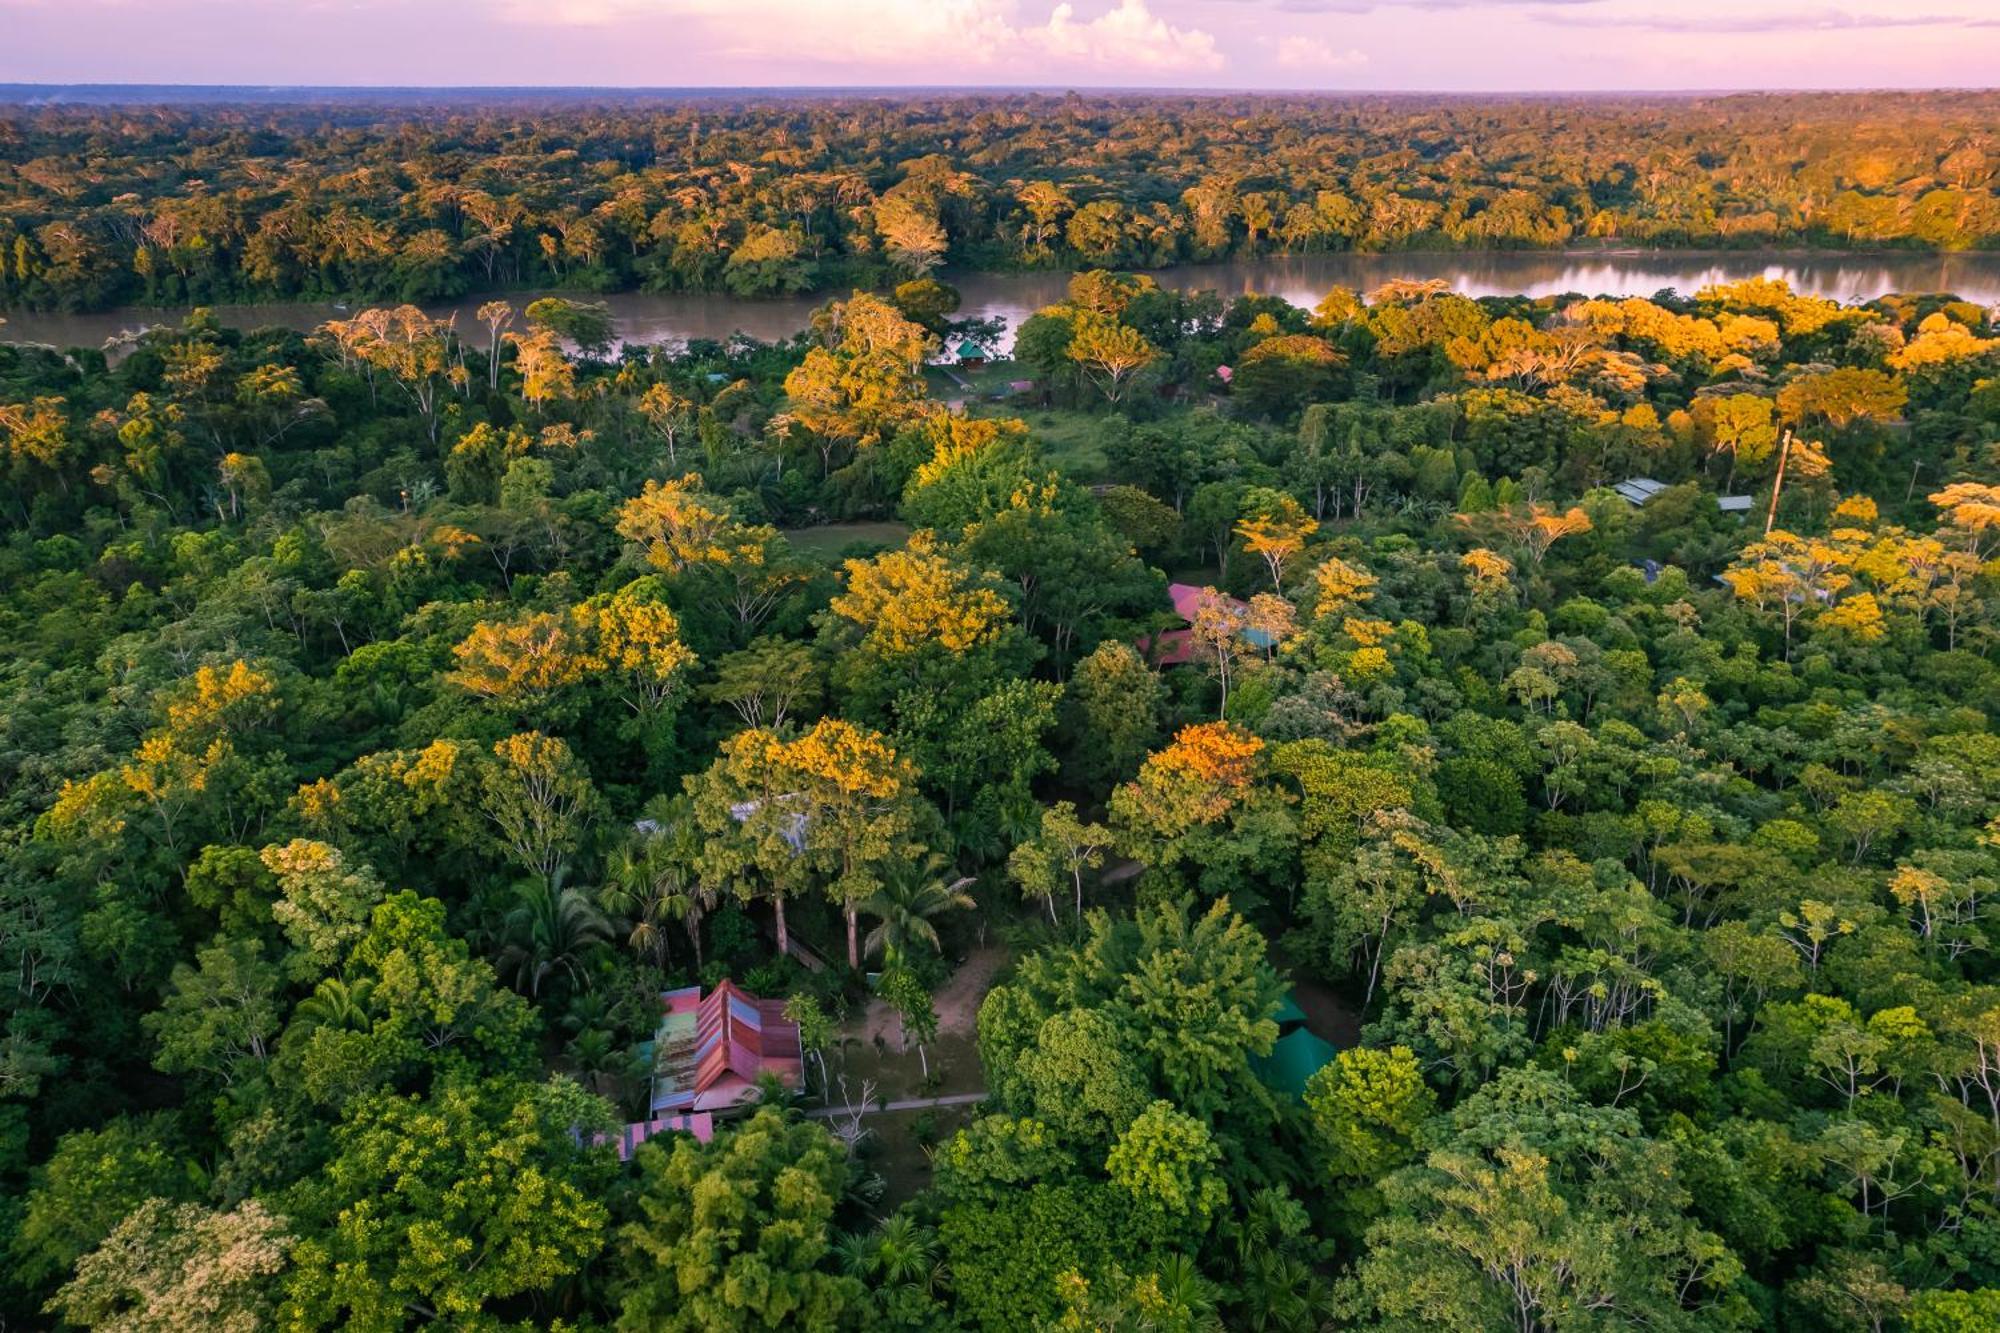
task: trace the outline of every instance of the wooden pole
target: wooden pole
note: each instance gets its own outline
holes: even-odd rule
[[[1780,458],[1773,486],[1767,517],[1765,535],[1768,537],[1774,526],[1775,518],[1786,469],[1789,452],[1793,439],[1793,433],[1788,428],[1782,436]]]

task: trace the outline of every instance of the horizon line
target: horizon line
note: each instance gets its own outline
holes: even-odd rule
[[[1229,85],[936,83],[884,84],[853,83],[693,84],[660,85],[559,83],[545,84],[206,83],[145,81],[45,82],[0,79],[0,100],[16,93],[252,93],[270,97],[291,94],[602,94],[647,95],[797,94],[902,95],[950,93],[996,95],[1116,95],[1514,98],[1716,96],[1743,97],[1806,95],[1855,96],[1894,94],[1978,94],[2000,92],[2000,85],[1876,85],[1847,87],[1814,85],[1744,87],[1558,88],[1502,88],[1480,89],[1416,88],[1257,87]]]

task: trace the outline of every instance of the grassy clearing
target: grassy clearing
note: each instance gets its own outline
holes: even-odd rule
[[[976,1117],[979,1107],[970,1105],[880,1114],[869,1118],[872,1135],[862,1148],[863,1160],[885,1181],[885,1192],[877,1208],[884,1216],[932,1185],[931,1146],[944,1143]]]
[[[879,1044],[858,1034],[869,1024],[857,1020],[849,1023],[840,1050],[828,1056],[835,1082],[831,1105],[841,1102],[840,1077],[846,1076],[846,1095],[859,1100],[864,1087],[872,1087],[874,1104],[975,1092],[983,1088],[983,1076],[974,1039],[965,1033],[943,1032],[927,1048],[934,1082],[925,1083],[916,1049],[903,1050],[892,1021]],[[886,1212],[929,1187],[932,1177],[930,1146],[947,1140],[976,1115],[977,1104],[869,1114],[865,1122],[871,1133],[860,1151],[865,1164],[884,1178],[887,1191],[880,1207]]]
[[[796,551],[829,561],[841,556],[849,547],[860,546],[872,548],[901,546],[911,531],[906,523],[886,520],[827,524],[786,530],[782,533]]]
[[[1099,418],[1091,414],[1063,408],[1035,408],[1017,409],[1009,405],[993,404],[984,406],[979,414],[1012,417],[1025,421],[1047,460],[1073,480],[1084,485],[1110,480],[1110,463],[1101,445],[1098,433]]]

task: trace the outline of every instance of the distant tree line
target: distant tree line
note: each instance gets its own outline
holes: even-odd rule
[[[46,308],[336,297],[423,302],[522,286],[775,294],[906,280],[939,267],[1147,267],[1265,253],[1546,248],[1602,243],[1737,248],[1777,244],[1953,250],[1994,246],[2000,231],[1994,188],[2000,96],[1989,92],[1624,99],[965,97],[394,106],[341,104],[0,107],[0,305]]]

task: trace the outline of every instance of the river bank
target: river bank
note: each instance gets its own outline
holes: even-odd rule
[[[1336,285],[1366,291],[1391,279],[1440,280],[1466,296],[1528,295],[1652,296],[1668,287],[1688,295],[1707,285],[1762,277],[1784,280],[1797,291],[1850,302],[1870,300],[1887,294],[1948,291],[1983,305],[2000,305],[2000,253],[1870,253],[1831,251],[1662,251],[1590,249],[1573,251],[1421,252],[1272,256],[1152,271],[1160,285],[1177,290],[1214,290],[1228,298],[1254,291],[1310,307]],[[769,342],[798,332],[831,293],[775,298],[740,298],[722,294],[625,292],[580,298],[605,301],[620,344],[643,345],[745,336]],[[187,308],[128,307],[92,313],[1,311],[0,340],[91,348],[185,318]],[[942,275],[962,292],[961,316],[1003,319],[1010,333],[1033,311],[1063,298],[1069,274],[1061,271],[1008,272],[947,272]],[[349,305],[327,301],[211,306],[223,323],[240,328],[280,326],[304,331],[353,312]],[[461,328],[473,329],[480,296],[428,308],[433,315],[457,316]],[[517,307],[550,292],[524,291],[505,294]]]

